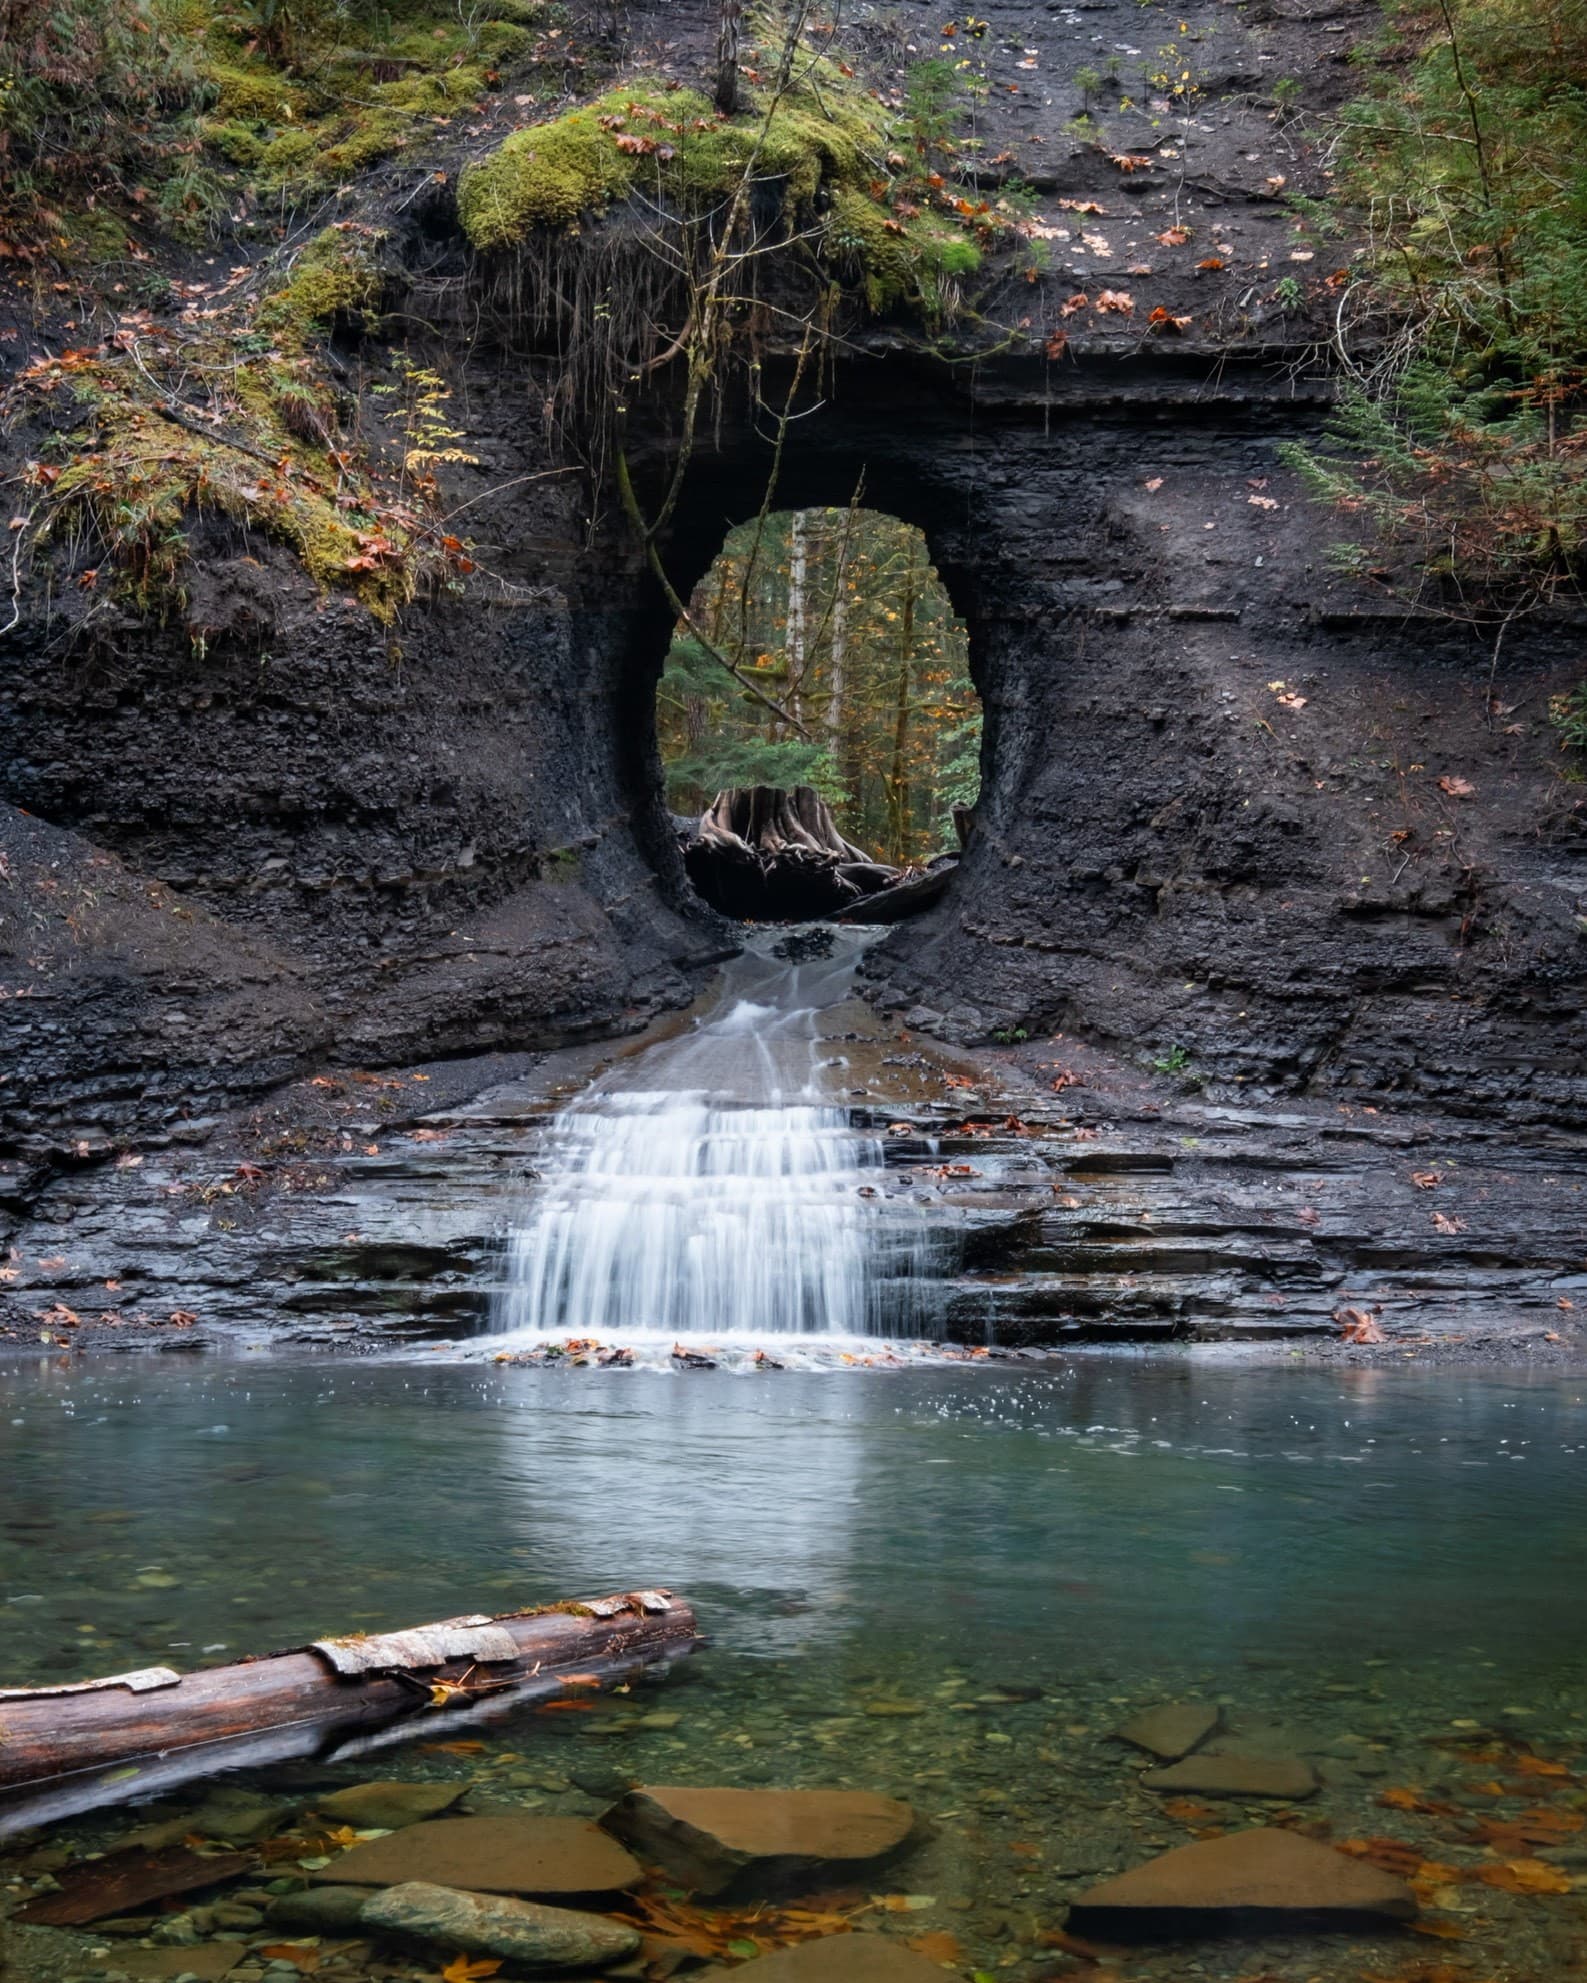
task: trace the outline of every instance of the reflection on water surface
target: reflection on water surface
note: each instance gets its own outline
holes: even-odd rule
[[[1216,1701],[1248,1741],[1308,1757],[1325,1780],[1299,1817],[1346,1835],[1415,1837],[1428,1820],[1379,1803],[1384,1788],[1453,1781],[1455,1749],[1495,1742],[1573,1759],[1587,1735],[1584,1388],[1575,1379],[1461,1371],[1283,1369],[1160,1355],[1081,1357],[1047,1372],[941,1369],[740,1377],[384,1363],[152,1361],[0,1367],[7,1492],[0,1516],[0,1677],[20,1681],[272,1648],[327,1630],[368,1629],[642,1583],[669,1583],[696,1601],[714,1644],[676,1679],[654,1724],[655,1697],[490,1730],[483,1759],[388,1751],[381,1772],[482,1774],[501,1796],[543,1810],[594,1811],[618,1781],[849,1782],[904,1796],[936,1819],[937,1837],[907,1874],[977,1960],[1035,1956],[1065,1900],[1100,1874],[1189,1837],[1107,1733],[1134,1708],[1183,1697]],[[1581,1923],[1578,1897],[1522,1898],[1482,1890],[1460,1925],[1555,1963]],[[1329,1967],[1313,1950],[1273,1976],[1360,1976],[1365,1955]],[[1250,1958],[1206,1953],[1209,1977],[1264,1973]],[[1128,1977],[1180,1974],[1143,1956]]]

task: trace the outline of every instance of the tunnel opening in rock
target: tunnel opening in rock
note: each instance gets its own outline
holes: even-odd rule
[[[731,529],[674,627],[656,691],[656,726],[667,799],[690,883],[713,908],[736,919],[894,921],[927,906],[945,891],[969,834],[981,776],[982,711],[971,673],[967,630],[936,570],[923,531],[898,516],[855,504],[763,512]]]

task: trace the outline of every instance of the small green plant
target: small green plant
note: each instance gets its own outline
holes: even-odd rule
[[[414,365],[404,353],[395,358],[401,384],[373,386],[372,393],[399,397],[405,446],[401,462],[405,477],[412,476],[415,486],[426,495],[435,493],[434,468],[440,464],[479,465],[479,456],[453,445],[464,437],[464,430],[451,425],[445,406],[452,396],[451,389],[434,369]]]
[[[1029,1039],[1028,1030],[1021,1026],[998,1028],[992,1034],[992,1038],[995,1043],[1006,1046],[1024,1043]]]
[[[1166,1053],[1154,1059],[1151,1064],[1156,1071],[1171,1076],[1181,1076],[1187,1068],[1189,1057],[1187,1049],[1181,1045],[1175,1044],[1168,1049]]]
[[[1302,93],[1302,86],[1297,78],[1287,76],[1276,79],[1272,87],[1271,94],[1275,104],[1281,112],[1288,112],[1297,101]]]
[[[935,153],[948,148],[958,130],[962,112],[963,76],[951,61],[934,57],[910,65],[904,91],[905,114],[914,148],[924,162]]]
[[[1073,82],[1080,91],[1083,105],[1089,110],[1091,98],[1101,90],[1103,79],[1098,71],[1088,66],[1084,66],[1074,71]]]
[[[1560,735],[1562,748],[1587,753],[1587,679],[1572,689],[1551,698],[1549,705],[1549,719]]]
[[[1285,314],[1291,314],[1301,309],[1304,299],[1303,290],[1298,280],[1292,276],[1284,276],[1278,281],[1272,293],[1272,299]]]

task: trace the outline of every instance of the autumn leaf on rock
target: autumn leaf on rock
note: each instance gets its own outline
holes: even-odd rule
[[[1155,238],[1160,245],[1169,246],[1179,246],[1188,243],[1192,235],[1192,230],[1185,226],[1176,224],[1159,233]]]
[[[1077,292],[1070,295],[1060,307],[1060,315],[1067,318],[1088,307],[1090,300],[1088,294]]]
[[[1467,1230],[1467,1221],[1435,1210],[1432,1215],[1432,1222],[1436,1230],[1447,1235],[1454,1235]]]
[[[1126,315],[1133,313],[1135,307],[1133,298],[1128,292],[1105,289],[1098,296],[1095,307],[1099,312]]]
[[[1411,1180],[1416,1189],[1425,1190],[1436,1188],[1443,1180],[1443,1174],[1435,1170],[1422,1170],[1411,1173]]]
[[[1371,1345],[1384,1343],[1387,1339],[1378,1324],[1372,1311],[1357,1307],[1343,1307],[1335,1311],[1334,1318],[1339,1325],[1345,1341],[1355,1344]]]
[[[1437,781],[1439,788],[1451,797],[1466,798],[1474,795],[1475,787],[1471,782],[1457,775],[1443,775]]]
[[[1175,315],[1162,306],[1157,306],[1152,309],[1147,320],[1148,328],[1179,333],[1189,328],[1193,320],[1190,314]]]

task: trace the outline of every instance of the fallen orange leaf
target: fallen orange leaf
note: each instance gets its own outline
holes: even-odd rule
[[[1517,1894],[1559,1894],[1573,1892],[1573,1882],[1569,1876],[1554,1866],[1533,1858],[1521,1858],[1478,1868],[1475,1875],[1483,1884]]]
[[[922,1934],[907,1941],[906,1946],[913,1951],[931,1961],[945,1964],[958,1962],[962,1956],[962,1944],[951,1931],[939,1930]]]
[[[1532,1755],[1523,1754],[1514,1758],[1513,1767],[1519,1775],[1555,1778],[1567,1778],[1570,1773],[1568,1766],[1564,1763]]]
[[[492,1958],[470,1959],[467,1955],[459,1954],[441,1972],[443,1983],[477,1983],[477,1979],[484,1979],[495,1975],[502,1967],[502,1961]]]

